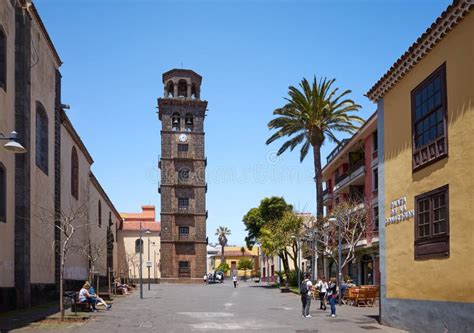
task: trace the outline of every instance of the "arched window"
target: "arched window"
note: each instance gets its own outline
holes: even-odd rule
[[[191,96],[192,98],[196,99],[200,98],[198,96],[198,92],[195,84],[193,82],[191,89]]]
[[[102,223],[102,211],[101,202],[99,199],[98,204],[98,226],[101,227]]]
[[[189,132],[193,131],[193,118],[192,114],[188,113],[185,117],[185,131]]]
[[[0,88],[2,88],[6,91],[6,82],[7,62],[7,41],[5,32],[2,26],[0,24]]]
[[[171,96],[172,97],[174,97],[174,83],[171,81],[169,81],[167,85],[166,91],[165,93],[165,97],[167,98]]]
[[[143,253],[143,240],[139,239],[136,239],[135,244],[135,253],[141,253],[139,252]]]
[[[178,97],[182,97],[186,98],[187,96],[187,84],[186,80],[180,80],[178,83]]]
[[[0,165],[0,222],[6,222],[6,209],[7,203],[6,178],[6,170],[3,164],[1,162]]]
[[[48,174],[48,118],[45,110],[41,103],[37,101],[36,108],[36,165],[46,174]]]
[[[79,167],[78,156],[77,151],[75,147],[72,148],[71,157],[71,194],[74,198],[78,199],[79,187]]]
[[[175,112],[172,116],[172,130],[175,131],[180,131],[180,115],[176,113]]]

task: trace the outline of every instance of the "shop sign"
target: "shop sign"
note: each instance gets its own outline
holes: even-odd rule
[[[406,197],[403,197],[398,199],[391,202],[390,209],[390,217],[389,217],[385,219],[385,224],[386,226],[390,224],[402,222],[414,217],[415,213],[414,210],[407,210],[406,205]]]

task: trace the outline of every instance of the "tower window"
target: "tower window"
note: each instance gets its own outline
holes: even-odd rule
[[[179,227],[179,237],[182,238],[187,238],[189,234],[189,227]]]
[[[185,131],[189,132],[193,131],[193,118],[192,114],[187,113],[185,117]]]
[[[178,97],[186,98],[187,96],[187,84],[186,80],[180,80],[178,83]]]
[[[0,88],[2,88],[6,91],[6,82],[7,62],[7,42],[6,35],[4,31],[2,26],[0,24]]]
[[[172,130],[175,131],[180,131],[180,118],[179,114],[176,113],[172,115]]]
[[[77,152],[75,147],[72,148],[71,157],[71,194],[74,198],[78,199],[79,175],[79,170],[78,157]]]
[[[174,97],[174,85],[172,81],[170,81],[167,86],[165,93],[165,97],[167,98],[171,96],[172,97]]]
[[[188,148],[189,148],[188,144],[178,144],[178,152],[180,153],[184,153],[188,152]]]
[[[187,209],[189,206],[189,198],[178,198],[178,209],[183,210]]]
[[[46,174],[48,174],[48,118],[45,110],[41,103],[37,102],[36,109],[36,165]]]

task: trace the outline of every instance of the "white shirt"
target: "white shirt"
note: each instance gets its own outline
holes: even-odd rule
[[[312,286],[313,286],[311,281],[310,280],[306,280],[307,288],[308,292],[307,290],[307,295],[310,296],[311,296]]]
[[[88,290],[84,288],[82,288],[79,293],[79,301],[82,302],[86,301],[87,300]]]
[[[233,281],[236,282],[237,281],[237,277],[235,276],[233,276]]]
[[[322,280],[319,280],[316,285],[316,287],[320,287],[319,292],[326,293],[327,291],[328,286],[327,282],[323,282]]]

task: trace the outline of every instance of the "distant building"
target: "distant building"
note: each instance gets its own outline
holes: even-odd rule
[[[474,142],[472,138],[474,131],[474,4],[472,0],[459,0],[453,2],[428,28],[389,69],[368,92],[367,96],[377,104],[378,121],[378,159],[379,187],[378,191],[380,242],[381,298],[381,319],[383,323],[415,332],[472,332],[474,328],[474,241],[473,205],[474,191]]]
[[[240,277],[242,277],[246,274],[247,277],[255,276],[259,270],[259,262],[258,258],[259,254],[259,248],[255,245],[251,250],[244,246],[226,246],[224,249],[225,262],[229,265],[230,269],[226,275],[231,276],[236,273]],[[250,259],[253,261],[254,265],[252,270],[247,270],[246,272],[238,269],[238,262],[242,259]],[[221,263],[221,250],[214,257],[214,261],[213,265],[214,271]]]
[[[118,265],[118,276],[122,278],[127,278],[135,281],[139,278],[140,268],[140,251],[142,254],[142,277],[144,281],[158,282],[161,276],[160,271],[160,223],[156,221],[155,206],[150,206],[144,205],[141,213],[121,213],[123,220],[122,226],[118,233],[119,262]],[[141,229],[142,238],[140,242],[140,227]]]

